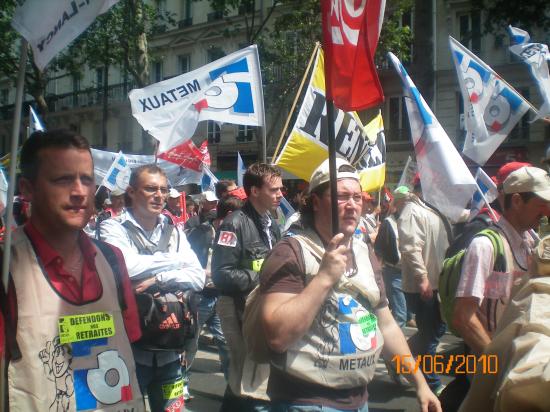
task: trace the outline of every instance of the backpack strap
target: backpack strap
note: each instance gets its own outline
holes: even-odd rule
[[[161,237],[157,245],[151,244],[147,245],[144,241],[145,238],[141,230],[128,220],[124,221],[122,224],[127,230],[128,235],[132,241],[138,249],[140,254],[152,255],[158,251],[165,252],[167,251],[171,236],[174,229],[174,225],[171,219],[167,219],[168,225],[162,232]]]
[[[91,239],[94,243],[102,253],[111,267],[114,275],[117,292],[118,299],[121,310],[124,311],[128,308],[124,297],[124,294],[118,257],[116,255],[111,246],[104,242],[96,239]]]
[[[503,239],[499,232],[491,228],[487,228],[479,232],[476,236],[484,236],[488,238],[491,242],[493,246],[494,254],[494,266],[493,270],[503,272],[507,270]]]

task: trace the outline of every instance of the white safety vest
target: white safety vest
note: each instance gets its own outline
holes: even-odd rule
[[[134,360],[119,304],[116,285],[112,269],[101,252],[97,250],[95,263],[102,287],[102,295],[95,302],[79,305],[72,304],[61,298],[50,283],[25,233],[21,228],[14,232],[10,269],[16,292],[18,316],[16,335],[22,358],[9,363],[8,373],[9,406],[11,411],[128,411],[137,412],[146,410],[136,377]]]

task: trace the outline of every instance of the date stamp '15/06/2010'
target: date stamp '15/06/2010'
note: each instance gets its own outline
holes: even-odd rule
[[[414,356],[410,355],[401,355],[397,354],[392,358],[397,374],[415,374],[418,370],[430,375],[431,373],[440,374],[474,374],[478,373],[487,374],[498,374],[498,359],[497,355],[488,355],[484,354],[479,356],[474,355],[452,354],[447,358],[443,355],[420,355]]]

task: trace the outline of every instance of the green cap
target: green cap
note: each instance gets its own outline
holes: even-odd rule
[[[408,197],[410,190],[408,187],[403,185],[398,187],[393,191],[394,199],[402,199]]]

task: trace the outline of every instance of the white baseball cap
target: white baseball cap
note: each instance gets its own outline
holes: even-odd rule
[[[169,197],[172,198],[176,198],[180,197],[180,192],[174,188],[170,188],[169,191]]]
[[[120,196],[125,194],[125,191],[117,187],[112,191],[111,190],[110,196]]]
[[[312,175],[310,179],[309,186],[309,194],[313,191],[318,187],[323,184],[330,181],[329,160],[330,159],[326,159],[316,168]],[[337,179],[341,179],[348,178],[353,179],[360,181],[359,175],[354,167],[350,163],[345,160],[341,158],[336,158]]]
[[[213,201],[217,201],[218,199],[213,191],[209,190],[208,191],[204,191],[202,194],[203,196],[203,200],[209,201],[209,202]]]
[[[504,181],[503,186],[503,192],[507,194],[531,192],[546,201],[550,202],[550,175],[545,170],[534,167],[523,167],[511,173]]]

